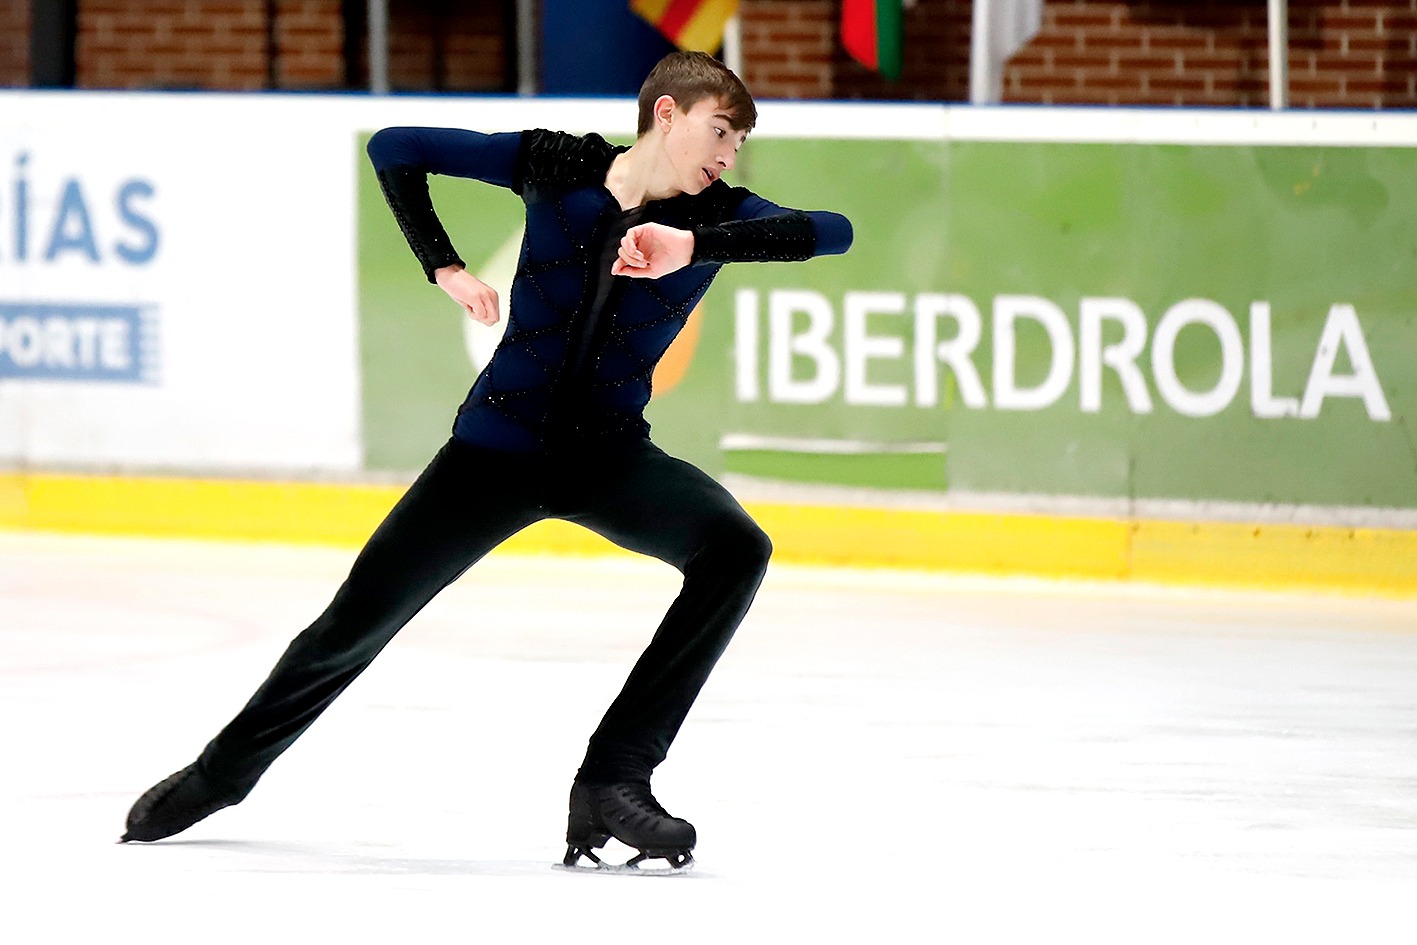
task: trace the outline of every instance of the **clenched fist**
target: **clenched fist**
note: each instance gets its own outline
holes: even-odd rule
[[[489,326],[497,323],[500,316],[496,291],[459,266],[448,266],[438,269],[434,274],[436,283],[476,321]]]
[[[612,266],[612,275],[636,278],[657,278],[682,268],[691,262],[694,249],[694,237],[692,232],[656,223],[645,223],[629,229],[620,242],[618,258]]]

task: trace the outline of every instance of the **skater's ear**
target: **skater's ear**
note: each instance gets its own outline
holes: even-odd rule
[[[678,104],[672,95],[665,94],[658,97],[653,105],[654,129],[664,133],[668,132],[675,118],[675,112],[678,108]]]

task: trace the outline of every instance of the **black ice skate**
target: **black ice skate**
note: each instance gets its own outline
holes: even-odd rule
[[[148,790],[135,802],[128,815],[126,833],[120,838],[120,842],[138,841],[147,842],[160,840],[178,833],[219,810],[237,803],[246,797],[246,792],[222,787],[208,780],[195,763],[171,775]]]
[[[563,862],[563,866],[575,868],[582,856],[601,869],[638,870],[639,864],[649,859],[667,860],[671,872],[688,868],[693,862],[691,851],[696,841],[695,829],[688,821],[670,816],[652,795],[647,782],[625,782],[602,785],[590,785],[576,782],[571,789],[567,836],[568,847]],[[606,863],[593,851],[606,844],[611,837],[638,851],[637,855],[621,866]]]

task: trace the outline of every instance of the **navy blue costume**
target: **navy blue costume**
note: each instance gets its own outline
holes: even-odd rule
[[[604,185],[611,160],[628,148],[612,146],[596,134],[579,137],[541,130],[490,135],[454,129],[390,128],[375,134],[367,149],[396,216],[431,281],[440,266],[462,264],[432,212],[426,189],[426,173],[472,178],[507,187],[520,194],[526,205],[526,231],[510,301],[505,337],[459,411],[453,436],[467,443],[503,450],[539,451],[589,439],[642,437],[649,432],[642,413],[650,399],[651,373],[726,260],[759,258],[796,259],[846,251],[851,241],[851,225],[837,213],[788,211],[744,189],[716,181],[701,194],[679,196],[623,211]],[[655,280],[612,277],[609,270],[619,239],[629,227],[647,221],[696,231],[696,263]]]
[[[430,282],[437,268],[461,263],[430,203],[426,180],[429,172],[467,177],[511,188],[526,201],[526,234],[508,308],[506,336],[458,412],[451,437],[373,535],[326,611],[294,641],[244,709],[210,742],[194,766],[220,807],[244,797],[268,767],[434,595],[509,535],[550,516],[580,523],[624,547],[669,562],[684,574],[684,587],[591,739],[576,781],[591,784],[648,780],[755,595],[771,553],[768,539],[735,500],[706,474],[653,446],[643,417],[653,369],[725,261],[804,258],[848,249],[852,228],[840,214],[783,209],[745,190],[716,181],[699,195],[682,195],[624,211],[604,185],[609,165],[622,150],[593,135],[579,137],[544,131],[489,135],[460,130],[403,128],[380,131],[368,149],[391,209]],[[618,241],[629,225],[653,220],[695,232],[694,263],[657,280],[610,276]]]

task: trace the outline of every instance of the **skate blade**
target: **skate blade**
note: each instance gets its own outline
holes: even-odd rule
[[[693,870],[693,860],[681,866],[669,866],[644,868],[636,864],[613,864],[602,861],[600,864],[572,865],[561,863],[552,864],[553,869],[564,872],[586,874],[625,875],[647,877],[687,875]]]
[[[648,876],[680,875],[689,872],[693,867],[695,862],[691,853],[687,851],[664,854],[639,853],[626,863],[618,864],[606,861],[589,849],[572,845],[561,863],[553,864],[554,868],[564,871],[586,873],[622,874]],[[583,865],[582,858],[590,861]]]

